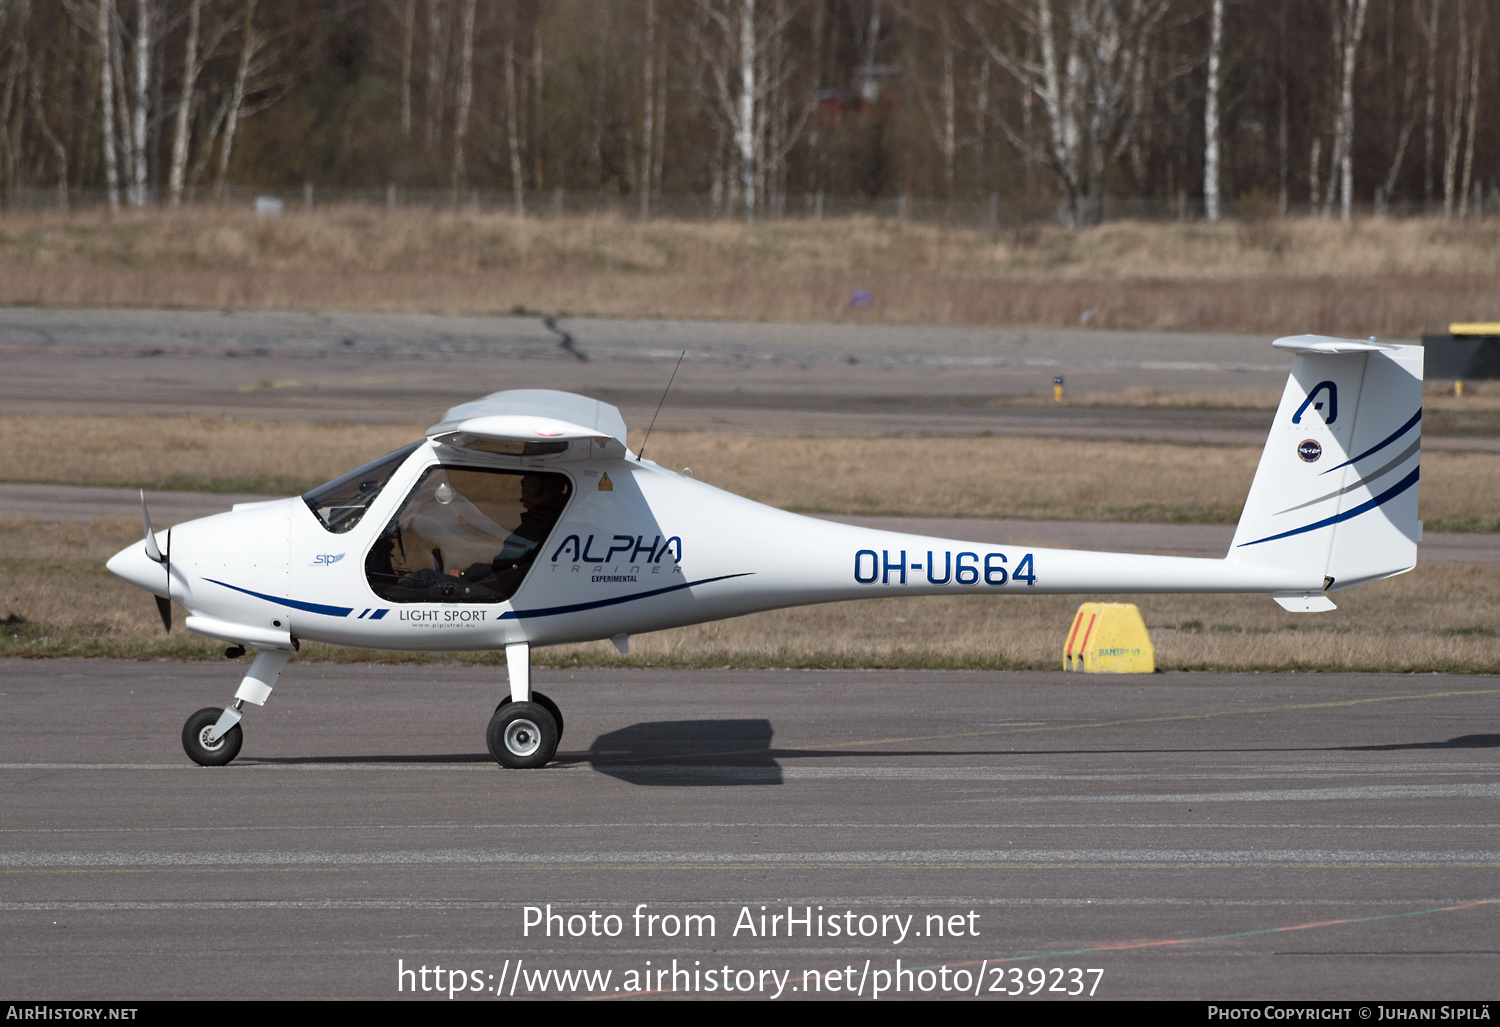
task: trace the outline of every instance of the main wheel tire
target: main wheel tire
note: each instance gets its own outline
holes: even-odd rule
[[[499,764],[511,769],[526,769],[542,767],[551,760],[557,749],[559,734],[555,720],[545,706],[535,702],[511,702],[501,704],[490,721],[487,732],[488,749]]]
[[[237,722],[214,743],[207,742],[207,735],[223,714],[223,708],[211,707],[199,710],[188,718],[182,729],[182,743],[187,756],[201,766],[220,766],[228,764],[239,754],[243,740],[243,731]]]
[[[548,710],[552,715],[557,727],[557,733],[559,744],[564,732],[564,720],[563,715],[559,707],[549,696],[532,690],[532,701]],[[496,714],[503,707],[513,701],[508,695],[496,706]]]

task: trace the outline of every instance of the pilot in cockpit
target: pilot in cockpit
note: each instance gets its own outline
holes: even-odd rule
[[[500,550],[490,562],[472,564],[466,568],[449,572],[465,581],[508,593],[514,589],[533,559],[537,549],[548,536],[565,506],[569,490],[567,480],[559,475],[523,475],[520,484],[520,500],[524,509],[519,524],[505,540]]]
[[[499,602],[512,596],[565,508],[571,488],[569,481],[560,474],[531,473],[519,475],[519,518],[514,491],[507,500],[482,485],[497,472],[447,470],[436,486],[419,487],[367,555],[366,570],[372,589],[383,598],[399,602]],[[445,549],[449,558],[460,553],[469,559],[493,552],[489,559],[462,567],[445,565]],[[410,569],[412,563],[426,564],[430,552],[431,564]],[[502,524],[517,524],[507,532]]]

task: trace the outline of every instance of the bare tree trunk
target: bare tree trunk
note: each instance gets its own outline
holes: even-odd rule
[[[201,0],[191,0],[180,95],[177,109],[168,187],[171,207],[180,207],[184,187],[190,135],[190,122],[197,76],[199,72],[198,47],[201,17]]]
[[[650,182],[653,196],[659,198],[661,194],[664,157],[665,132],[667,117],[667,38],[659,38],[658,43],[655,114],[655,139],[652,146],[654,155]]]
[[[244,101],[249,70],[259,44],[253,24],[253,18],[256,0],[246,0],[244,8],[240,57],[233,88],[227,108],[224,131],[220,146],[217,176],[214,189],[215,197],[222,200],[227,172],[241,109]]]
[[[514,1],[509,8],[508,31],[503,59],[506,102],[506,125],[515,214],[519,217],[524,217],[524,184],[520,146],[517,101],[515,35],[517,30]]]
[[[747,223],[754,223],[756,219],[756,191],[757,167],[756,154],[757,81],[757,41],[755,29],[755,0],[741,0],[739,61],[740,73],[739,117],[736,127],[736,140],[740,169],[741,186]]]
[[[603,5],[600,9],[595,27],[595,59],[594,64],[595,88],[592,100],[589,141],[589,166],[596,190],[603,191],[603,142],[606,98],[608,94],[608,72],[609,68],[607,44],[612,37],[610,18],[611,6]]]
[[[655,0],[645,0],[645,38],[643,68],[643,113],[641,169],[638,179],[640,214],[643,219],[649,217],[650,213],[654,145],[656,136],[654,123],[656,94],[655,69],[656,52],[656,11]]]
[[[1469,37],[1467,12],[1464,0],[1460,0],[1458,9],[1459,41],[1459,51],[1454,67],[1452,89],[1445,103],[1444,127],[1445,131],[1445,150],[1443,170],[1443,211],[1445,219],[1451,218],[1454,210],[1457,165],[1464,121],[1464,110],[1467,93],[1466,71],[1469,63]]]
[[[1334,0],[1335,53],[1338,60],[1339,88],[1339,105],[1334,128],[1334,142],[1329,179],[1323,213],[1325,218],[1330,216],[1336,190],[1340,199],[1341,219],[1347,223],[1351,218],[1352,192],[1352,148],[1354,121],[1353,100],[1353,81],[1369,0]]]
[[[135,102],[132,123],[131,141],[133,170],[131,200],[133,207],[144,208],[147,200],[147,145],[146,136],[149,101],[151,34],[150,0],[137,0],[137,27],[135,43]]]
[[[1460,198],[1459,216],[1461,220],[1467,217],[1473,165],[1479,95],[1479,86],[1484,22],[1482,19],[1476,29],[1472,49],[1468,81],[1468,104],[1465,152],[1462,176],[1462,184],[1459,190]],[[1476,218],[1482,213],[1476,210]]]
[[[458,90],[453,137],[453,154],[451,180],[455,205],[458,199],[458,190],[465,177],[464,149],[473,94],[473,53],[476,0],[464,0],[461,16],[460,62]]]
[[[101,59],[101,78],[100,89],[102,105],[103,144],[109,207],[112,213],[118,211],[120,202],[118,165],[115,144],[115,122],[112,41],[113,37],[113,0],[98,0],[98,29]]]
[[[1439,18],[1443,0],[1427,0],[1429,7],[1428,19],[1423,24],[1423,33],[1426,44],[1426,83],[1424,125],[1424,203],[1430,208],[1434,192],[1433,161],[1434,163],[1437,80],[1436,69]]]
[[[1386,177],[1379,189],[1379,197],[1382,204],[1387,205],[1394,194],[1411,136],[1416,124],[1419,112],[1413,101],[1417,68],[1416,62],[1409,54],[1406,61],[1406,72],[1403,83],[1399,125],[1397,129],[1393,157]],[[1394,24],[1388,30],[1388,37],[1394,37]],[[1418,11],[1414,1],[1413,12]],[[1394,20],[1394,8],[1390,14]],[[1387,65],[1394,64],[1392,58]]]
[[[53,149],[57,166],[57,186],[58,206],[60,210],[67,211],[69,206],[68,187],[68,159],[66,147],[50,126],[44,110],[39,69],[34,64],[31,70],[30,98],[39,128],[47,142]]]
[[[1278,25],[1278,90],[1279,112],[1278,137],[1278,208],[1280,217],[1285,218],[1289,207],[1289,105],[1287,75],[1286,20],[1286,0],[1282,0]]]
[[[942,110],[942,132],[941,149],[943,162],[945,197],[950,200],[954,198],[955,182],[955,163],[957,144],[956,121],[956,95],[954,61],[954,44],[947,5],[939,6],[941,56],[942,64],[940,95]]]
[[[416,4],[416,0],[405,0],[403,16],[402,84],[401,107],[401,129],[403,139],[410,139],[412,124],[412,71]]]
[[[984,171],[987,167],[987,145],[991,96],[990,77],[990,63],[986,61],[980,63],[976,76],[973,107],[974,121],[973,147],[975,159],[974,172],[975,188],[981,188],[986,184],[983,180]]]
[[[22,0],[13,13],[0,6],[0,58],[8,48],[12,53],[10,60],[0,67],[4,69],[4,85],[0,92],[0,181],[13,201],[20,184],[22,149],[25,127],[25,113],[29,88],[27,80],[30,57],[27,46],[27,22],[29,18],[29,2]]]
[[[447,0],[428,0],[428,66],[425,102],[425,144],[429,152],[440,137],[444,95],[447,46],[446,25],[444,10]]]
[[[1207,85],[1205,109],[1205,135],[1204,180],[1205,215],[1209,223],[1217,223],[1221,220],[1220,203],[1220,134],[1219,95],[1224,5],[1224,0],[1212,0],[1210,43],[1207,65]]]
[[[188,188],[194,188],[201,181],[220,135],[220,131],[227,117],[228,107],[232,97],[226,95],[220,102],[198,147],[198,153],[187,176]]]
[[[532,135],[532,184],[534,189],[541,192],[545,187],[544,170],[546,127],[544,103],[545,65],[541,29],[541,21],[539,17],[534,24],[532,40],[531,63],[532,122],[534,127]]]
[[[812,60],[811,79],[813,94],[814,113],[809,136],[808,157],[807,194],[810,199],[821,187],[820,163],[821,159],[821,112],[817,110],[823,87],[823,63],[826,9],[827,0],[813,0],[812,43]]]
[[[1316,209],[1320,187],[1320,179],[1322,142],[1321,137],[1315,137],[1310,148],[1309,161],[1309,193],[1310,207]]]

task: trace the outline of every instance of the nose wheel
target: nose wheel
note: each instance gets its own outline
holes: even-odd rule
[[[500,765],[514,769],[540,768],[550,761],[555,754],[561,734],[557,719],[547,707],[536,701],[506,701],[497,708],[488,726],[487,739],[489,751]]]
[[[216,739],[210,739],[211,731],[225,713],[222,707],[210,707],[199,710],[188,718],[182,729],[182,742],[186,754],[196,763],[203,766],[220,766],[228,764],[239,754],[243,740],[243,732],[238,722]]]

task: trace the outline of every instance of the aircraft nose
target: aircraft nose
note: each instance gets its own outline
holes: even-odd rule
[[[133,585],[161,597],[168,598],[168,582],[166,570],[162,565],[152,560],[146,554],[144,540],[131,544],[108,560],[106,566],[108,570]]]

